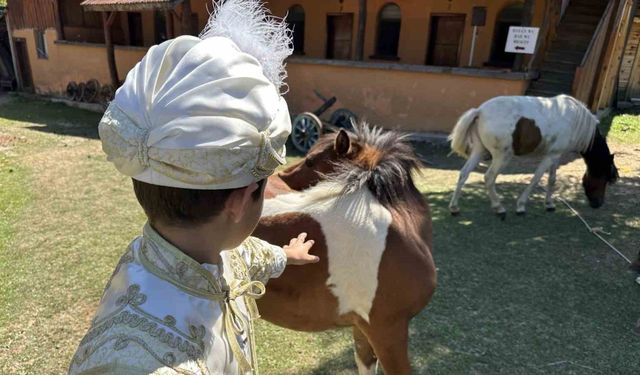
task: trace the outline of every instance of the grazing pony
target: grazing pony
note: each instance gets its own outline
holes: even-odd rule
[[[268,293],[258,301],[261,317],[279,326],[300,331],[319,331],[351,326],[355,343],[355,360],[360,374],[375,374],[378,361],[387,374],[402,375],[411,372],[408,355],[409,321],[429,303],[436,286],[436,271],[431,253],[432,239],[432,223],[428,204],[414,185],[412,174],[420,165],[411,147],[397,134],[361,125],[352,134],[345,131],[324,136],[310,151],[305,159],[270,179],[268,188],[276,186],[275,192],[296,191],[274,196],[273,189],[269,189],[272,198],[265,201],[263,216],[253,235],[273,243],[284,243],[301,232],[306,232],[316,242],[311,252],[321,258],[319,263],[302,267],[288,267],[280,277],[269,282]]]
[[[548,171],[549,175],[545,204],[548,211],[556,210],[552,198],[557,169],[562,155],[571,152],[580,152],[587,166],[587,170],[583,177],[583,188],[592,208],[597,208],[603,205],[607,184],[615,182],[618,177],[618,172],[604,137],[600,133],[597,127],[599,121],[581,102],[567,95],[560,95],[553,98],[543,98],[523,96],[507,96],[494,98],[484,103],[478,108],[467,111],[459,120],[449,138],[454,152],[468,159],[461,171],[457,185],[449,206],[451,214],[455,215],[459,214],[458,202],[461,190],[469,175],[482,159],[490,155],[492,162],[485,175],[485,183],[492,207],[497,214],[504,219],[506,212],[495,189],[496,177],[513,156],[528,158],[542,158],[531,181],[517,201],[517,213],[521,215],[525,213],[527,200],[532,190],[539,182],[544,173]]]

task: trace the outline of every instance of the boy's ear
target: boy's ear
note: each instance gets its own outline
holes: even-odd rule
[[[259,188],[257,183],[254,182],[250,185],[244,188],[237,189],[230,194],[225,204],[225,209],[233,222],[238,223],[242,220],[244,216],[247,211],[249,205],[252,200],[252,194]]]

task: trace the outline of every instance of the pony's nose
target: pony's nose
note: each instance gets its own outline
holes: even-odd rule
[[[595,209],[596,209],[602,206],[604,202],[604,200],[602,199],[590,199],[590,206]]]

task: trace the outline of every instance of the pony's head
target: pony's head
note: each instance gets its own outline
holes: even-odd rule
[[[592,208],[598,208],[604,204],[607,186],[616,182],[619,177],[618,171],[614,161],[614,155],[607,155],[601,160],[601,164],[596,168],[589,168],[583,177],[582,184],[586,195]]]
[[[405,137],[395,132],[383,132],[381,128],[369,127],[365,122],[354,127],[353,133],[344,130],[323,136],[302,161],[281,172],[279,176],[291,189],[299,191],[315,185],[320,181],[328,179],[339,182],[344,185],[347,192],[351,192],[361,188],[368,188],[375,197],[384,205],[390,206],[406,201],[408,197],[421,196],[413,183],[412,172],[418,170],[421,164]]]
[[[598,208],[604,204],[607,186],[616,182],[619,177],[618,171],[614,161],[614,155],[610,153],[608,146],[603,136],[596,129],[592,145],[583,155],[587,166],[587,170],[583,177],[582,184],[586,195],[592,208]]]

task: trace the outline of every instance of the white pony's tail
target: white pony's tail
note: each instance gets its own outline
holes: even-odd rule
[[[469,156],[469,151],[472,146],[473,139],[475,134],[472,130],[472,127],[476,122],[480,113],[479,109],[475,108],[469,110],[462,115],[459,119],[447,140],[451,141],[451,147],[453,152],[465,158]]]

